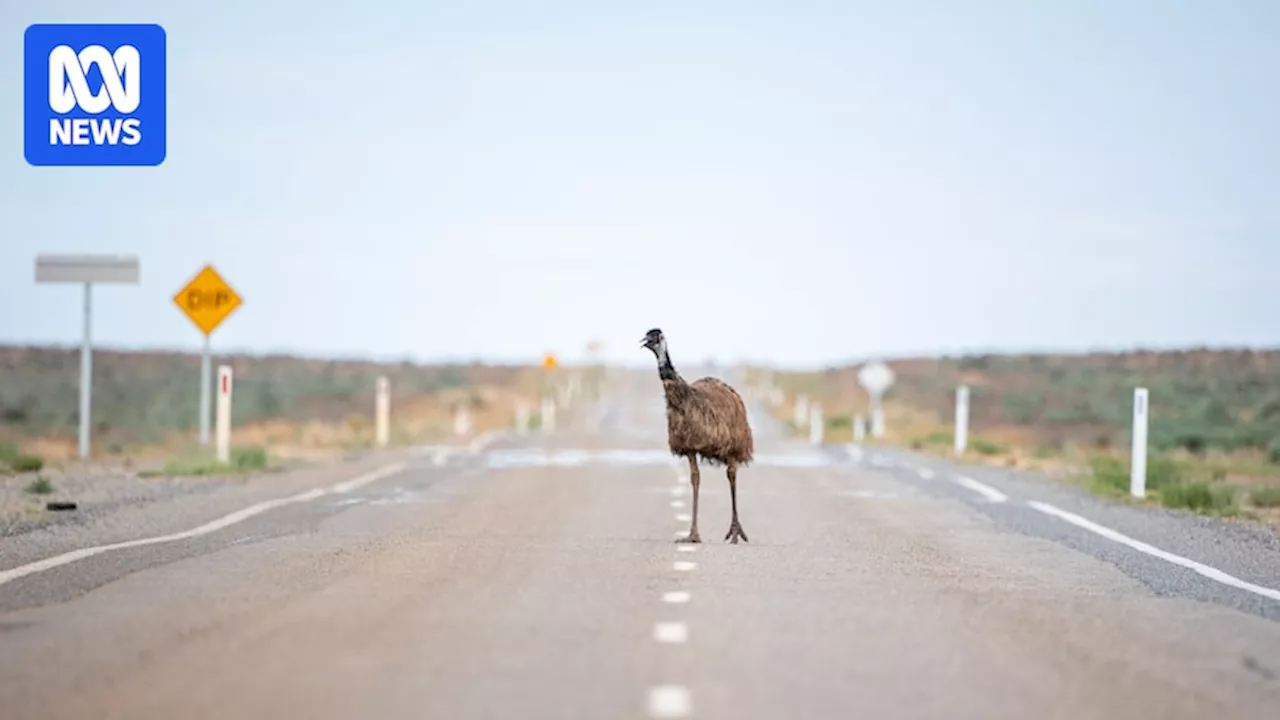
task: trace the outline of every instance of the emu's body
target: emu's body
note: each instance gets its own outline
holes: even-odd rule
[[[662,378],[666,402],[669,448],[674,455],[686,457],[695,453],[710,464],[722,466],[733,464],[744,467],[753,459],[753,440],[747,421],[745,404],[733,388],[719,379],[706,377],[689,384],[677,375],[672,379]]]
[[[698,465],[699,458],[712,465],[726,466],[731,493],[732,517],[730,528],[725,538],[736,544],[739,539],[748,540],[738,520],[736,501],[736,477],[738,468],[749,464],[753,457],[753,439],[743,399],[731,386],[716,378],[704,377],[692,383],[686,382],[673,367],[661,330],[654,329],[647,334],[643,345],[655,353],[664,390],[668,425],[668,444],[673,455],[688,458],[693,501],[691,531],[680,542],[700,542],[697,524],[700,477]]]

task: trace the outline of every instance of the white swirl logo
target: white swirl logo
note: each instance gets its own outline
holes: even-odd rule
[[[140,54],[136,47],[122,44],[113,54],[101,45],[89,45],[77,54],[69,45],[58,45],[49,54],[49,106],[55,112],[61,114],[69,113],[78,106],[85,113],[98,114],[110,107],[121,113],[133,113],[140,105]],[[91,92],[86,76],[95,63],[102,75],[103,85],[96,94]]]

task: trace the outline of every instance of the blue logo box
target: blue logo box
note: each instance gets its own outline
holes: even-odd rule
[[[32,24],[26,29],[24,40],[24,152],[27,163],[37,166],[158,166],[166,158],[166,32],[157,24]]]

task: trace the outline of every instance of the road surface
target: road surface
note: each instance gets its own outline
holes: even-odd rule
[[[884,718],[1275,718],[1280,702],[1280,592],[1280,552],[1266,535],[1184,518],[1115,508],[1056,489],[897,453],[818,448],[784,439],[774,424],[755,414],[758,462],[740,473],[740,511],[750,544],[724,544],[730,511],[723,471],[704,468],[699,547],[676,545],[690,509],[686,469],[663,452],[664,427],[657,379],[625,386],[551,435],[506,436],[438,463],[432,453],[412,454],[349,479],[327,478],[317,491],[296,488],[279,505],[185,507],[176,520],[109,526],[73,536],[75,546],[94,553],[68,559],[65,535],[20,539],[0,555],[0,707],[4,718],[246,719],[251,718]]]

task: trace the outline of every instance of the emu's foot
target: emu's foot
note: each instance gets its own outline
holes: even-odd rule
[[[689,534],[676,540],[676,543],[702,543],[697,529],[692,529]]]
[[[735,519],[732,523],[724,539],[731,542],[733,544],[737,544],[740,539],[746,542],[750,542],[745,532],[739,523]]]

